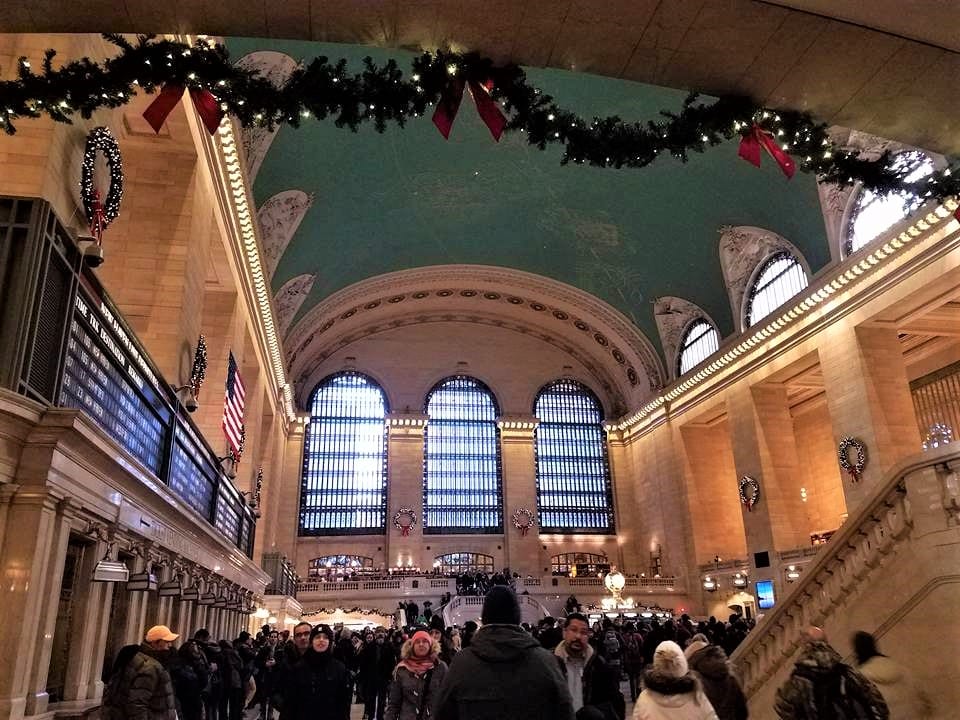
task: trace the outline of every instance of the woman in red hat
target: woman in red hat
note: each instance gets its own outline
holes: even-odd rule
[[[432,715],[439,688],[447,672],[448,667],[446,663],[439,659],[440,645],[424,630],[418,630],[410,639],[405,642],[401,650],[401,660],[396,667],[390,689],[389,699],[386,708],[385,720],[428,720]]]

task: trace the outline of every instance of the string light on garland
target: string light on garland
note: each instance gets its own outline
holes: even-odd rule
[[[867,461],[866,445],[858,439],[847,436],[842,439],[838,447],[838,459],[841,468],[850,475],[852,481],[856,483],[860,480]],[[850,454],[850,448],[856,449],[856,455],[855,460],[851,463]]]
[[[258,509],[260,507],[263,482],[263,469],[262,466],[258,468],[255,485],[254,498],[255,505]]]
[[[205,376],[207,368],[207,350],[204,335],[200,334],[194,358],[189,381],[189,385],[195,399],[199,399],[199,394],[201,387],[205,380]]]
[[[528,532],[531,528],[536,526],[535,516],[528,508],[520,507],[512,514],[512,522],[515,528],[520,529],[521,535],[526,536]]]
[[[245,425],[242,424],[240,428],[240,434],[239,447],[234,451],[232,451],[234,465],[239,464],[245,449],[246,436],[245,429]]]
[[[746,506],[748,512],[751,512],[753,507],[757,504],[760,498],[760,486],[759,481],[749,476],[743,476],[739,482],[739,497],[742,504]]]
[[[395,514],[393,520],[394,527],[399,530],[404,537],[409,536],[411,529],[417,524],[417,517],[415,512],[411,508],[402,507]]]
[[[348,74],[346,60],[329,61],[321,56],[299,66],[279,88],[256,71],[234,67],[224,46],[201,40],[191,47],[171,40],[142,36],[133,43],[118,35],[103,36],[119,48],[119,55],[99,63],[85,57],[53,69],[54,50],[47,50],[41,71],[36,73],[25,57],[20,60],[17,79],[0,82],[0,127],[13,135],[17,119],[45,115],[65,123],[77,112],[87,119],[98,108],[124,106],[139,90],[151,93],[160,88],[165,105],[188,91],[201,112],[209,130],[221,111],[231,113],[244,127],[289,124],[296,127],[306,118],[332,119],[337,126],[353,130],[370,121],[380,133],[390,124],[400,125],[455,96],[460,84],[470,87],[482,116],[496,138],[502,118],[504,132],[522,132],[529,144],[542,150],[552,143],[563,147],[562,163],[590,164],[601,167],[645,167],[665,154],[685,162],[691,154],[739,137],[741,156],[756,165],[762,150],[771,155],[789,177],[794,170],[816,174],[821,181],[847,186],[857,183],[878,194],[906,192],[941,201],[960,196],[960,162],[939,170],[917,182],[907,181],[907,173],[896,165],[892,151],[874,159],[830,142],[825,124],[800,111],[767,108],[744,96],[722,96],[713,100],[689,96],[677,112],[662,111],[658,120],[626,121],[616,116],[586,120],[556,104],[553,98],[528,83],[522,69],[512,64],[499,66],[477,54],[439,51],[414,58],[408,79],[393,59],[380,66],[367,57],[360,73]]]
[[[81,167],[80,193],[86,219],[93,235],[100,242],[104,230],[118,217],[123,194],[123,177],[122,158],[118,143],[108,128],[100,126],[93,129],[87,137]],[[105,198],[101,200],[101,195],[95,184],[95,165],[98,152],[105,156],[109,175],[109,185]]]

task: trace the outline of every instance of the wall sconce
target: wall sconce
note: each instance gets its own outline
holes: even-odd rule
[[[706,576],[703,582],[703,589],[709,592],[714,592],[718,589],[718,585],[716,581],[711,578],[710,576]]]
[[[236,459],[232,453],[225,456],[216,458],[217,462],[229,480],[235,480],[237,475],[236,470]]]
[[[179,401],[189,413],[193,413],[197,410],[199,406],[192,386],[188,384],[180,387],[175,386],[171,386]]]
[[[805,503],[806,502],[807,502],[808,495],[807,491],[805,487],[801,487],[800,492],[801,501]]]
[[[747,585],[747,579],[745,575],[739,572],[735,574],[732,582],[733,586],[739,589],[744,589]]]
[[[795,565],[789,565],[787,569],[786,576],[787,582],[790,583],[796,582],[799,578],[801,574]]]
[[[93,582],[126,582],[129,578],[129,570],[125,563],[118,561],[114,561],[112,557],[113,543],[111,542],[108,547],[105,557],[96,564],[92,578]]]

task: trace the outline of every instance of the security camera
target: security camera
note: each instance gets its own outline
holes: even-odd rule
[[[236,469],[235,471],[234,463],[230,463],[228,467],[225,472],[227,478],[231,480],[235,480],[237,476]]]
[[[80,235],[77,240],[77,244],[81,252],[83,260],[92,268],[96,268],[103,264],[105,258],[102,245],[97,242],[95,237],[88,235]]]
[[[194,413],[198,409],[199,405],[195,398],[191,392],[185,400],[183,404],[186,410],[190,413]]]
[[[257,519],[261,518],[261,512],[259,508],[254,508],[252,513],[254,518]]]

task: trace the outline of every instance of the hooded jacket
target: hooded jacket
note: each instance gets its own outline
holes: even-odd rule
[[[900,665],[888,657],[881,655],[875,655],[858,667],[862,675],[875,684],[882,695],[888,707],[890,720],[922,719],[931,716],[933,708],[929,697],[918,688],[909,673]]]
[[[282,715],[287,720],[349,720],[352,695],[349,673],[344,665],[334,657],[330,649],[323,653],[318,653],[311,647],[291,670],[284,687],[285,694]]]
[[[731,675],[726,655],[722,648],[712,645],[708,645],[689,656],[688,667],[699,675],[705,693],[720,720],[746,720],[749,714],[745,696],[737,680]]]
[[[889,711],[878,689],[858,671],[843,663],[838,653],[827,642],[815,641],[807,643],[796,662],[790,677],[776,693],[775,709],[781,720],[816,720],[837,716],[839,706],[848,717],[861,717],[870,720],[889,720]]]
[[[571,698],[556,658],[535,639],[516,624],[491,624],[483,627],[475,635],[470,645],[455,656],[438,696],[434,714],[435,720],[573,720],[574,716]]]
[[[717,720],[717,715],[695,677],[689,673],[680,677],[664,674],[656,670],[649,670],[643,674],[643,690],[637,699],[632,716],[633,720]]]

